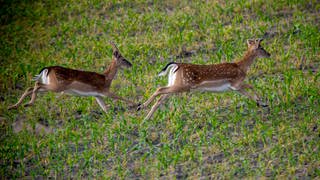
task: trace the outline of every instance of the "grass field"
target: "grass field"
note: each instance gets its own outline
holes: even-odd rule
[[[319,69],[320,61],[320,4],[318,0],[265,0],[205,1],[128,1],[93,1],[89,3],[84,1],[12,1],[2,0],[1,4],[0,63],[0,178],[56,177],[61,178],[88,178],[92,177],[162,179],[256,177],[278,178],[282,177],[313,178],[320,176],[320,73]],[[157,73],[170,61],[203,64],[230,62],[241,58],[246,49],[246,40],[250,38],[264,38],[263,47],[272,55],[270,59],[258,59],[250,69],[246,82],[250,83],[269,105],[269,109],[257,107],[254,102],[233,92],[221,93],[184,93],[170,98],[154,115],[152,119],[142,124],[143,119],[149,109],[138,112],[121,102],[115,102],[107,98],[105,100],[110,106],[109,112],[105,115],[93,98],[76,97],[51,93],[39,95],[35,105],[31,107],[8,111],[7,106],[15,103],[26,88],[33,85],[32,79],[44,66],[57,65],[102,73],[110,62],[112,50],[107,41],[112,40],[117,43],[122,54],[133,63],[133,68],[120,71],[112,86],[112,90],[122,96],[137,102],[144,102],[157,88],[167,83],[167,78],[157,77]]]

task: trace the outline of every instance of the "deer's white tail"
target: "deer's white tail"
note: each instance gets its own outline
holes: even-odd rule
[[[169,63],[162,69],[162,71],[157,75],[160,76],[164,76],[168,74],[169,72],[168,79],[168,85],[166,86],[172,86],[174,84],[176,77],[176,71],[177,71],[179,67],[178,64],[177,64],[173,62]]]
[[[171,62],[167,64],[161,71],[158,75],[159,76],[164,76],[169,73],[167,72],[171,69],[172,74],[173,73],[176,72],[177,68],[178,70],[178,65],[176,63],[172,62]]]
[[[43,84],[49,84],[48,69],[44,68],[46,69],[41,70],[39,74],[34,76],[32,80],[35,81],[37,81]]]

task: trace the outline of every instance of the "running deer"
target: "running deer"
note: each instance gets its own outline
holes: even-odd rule
[[[225,63],[206,65],[200,65],[181,63],[176,63],[172,62],[166,65],[159,74],[159,76],[164,76],[169,73],[168,78],[168,86],[158,88],[150,98],[144,103],[138,106],[138,110],[147,107],[157,96],[161,95],[157,102],[153,106],[145,118],[145,120],[150,119],[155,111],[171,94],[196,90],[202,91],[221,92],[229,90],[233,90],[253,100],[255,100],[258,106],[268,106],[263,104],[260,99],[254,91],[252,86],[243,82],[245,78],[250,65],[253,63],[256,58],[269,58],[270,55],[260,44],[263,39],[257,39],[253,40],[247,40],[248,49],[243,58],[239,61],[232,63]],[[252,95],[245,89],[251,89],[253,93]]]
[[[131,101],[123,98],[111,92],[110,91],[110,87],[113,80],[117,72],[120,67],[130,67],[133,65],[122,56],[119,50],[116,45],[112,42],[110,42],[113,50],[112,61],[109,67],[101,74],[94,72],[84,71],[61,67],[62,66],[52,66],[43,68],[38,75],[35,76],[34,80],[36,81],[34,86],[27,89],[16,104],[8,107],[8,109],[13,109],[18,107],[26,97],[31,95],[31,100],[23,106],[29,106],[33,104],[36,98],[37,92],[46,92],[50,91],[58,93],[60,92],[74,95],[85,96],[94,96],[97,102],[103,110],[105,112],[107,112],[107,107],[104,101],[103,102],[103,97],[109,97],[117,100],[121,100],[126,102],[132,105],[136,105]]]

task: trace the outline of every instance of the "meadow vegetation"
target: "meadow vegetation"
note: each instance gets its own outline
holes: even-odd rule
[[[1,2],[0,61],[0,178],[53,177],[76,178],[102,177],[117,178],[214,178],[249,177],[303,177],[312,178],[320,176],[320,120],[320,88],[319,71],[320,59],[319,55],[320,39],[320,3],[316,0],[275,0],[193,1],[181,0],[155,1],[131,0],[117,1],[45,1],[5,0]],[[121,102],[115,102],[107,98],[104,99],[110,106],[109,112],[105,115],[92,96],[88,98],[49,93],[40,95],[32,107],[8,111],[7,106],[15,103],[26,88],[33,85],[32,79],[44,66],[57,65],[90,71],[103,72],[110,61],[112,50],[107,41],[113,40],[118,46],[123,55],[133,64],[133,68],[120,71],[112,85],[111,89],[119,95],[138,102],[144,102],[157,88],[167,83],[167,78],[157,77],[157,73],[170,61],[203,64],[230,62],[241,58],[246,49],[246,40],[250,38],[264,38],[263,47],[272,54],[270,59],[259,59],[251,66],[246,82],[250,83],[269,105],[269,109],[256,106],[255,102],[233,92],[221,93],[185,93],[172,97],[156,112],[151,120],[141,124],[148,110],[137,112]]]

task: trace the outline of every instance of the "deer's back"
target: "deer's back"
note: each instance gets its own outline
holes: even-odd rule
[[[106,81],[105,80],[105,76],[102,74],[97,73],[88,71],[77,70],[75,69],[66,68],[59,66],[51,66],[43,69],[42,69],[40,73],[46,69],[48,70],[47,75],[50,76],[54,76],[58,84],[69,84],[75,82],[77,82],[93,86],[94,87],[103,87]]]
[[[177,64],[179,67],[177,71],[179,71],[182,75],[189,83],[196,84],[200,83],[204,81],[221,80],[233,80],[243,76],[245,76],[244,72],[240,70],[237,64],[233,63],[226,63],[207,65],[200,65],[190,64],[181,63]]]

